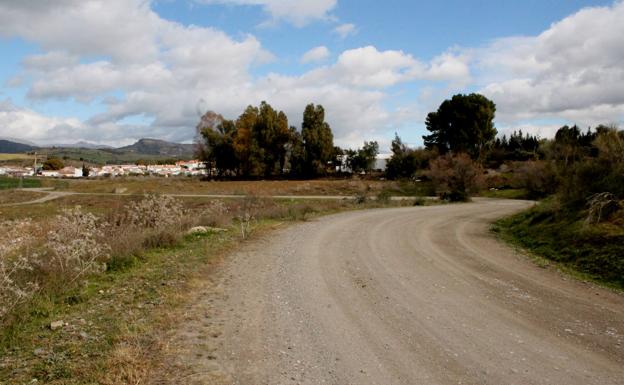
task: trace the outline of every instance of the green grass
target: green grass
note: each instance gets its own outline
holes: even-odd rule
[[[582,279],[588,279],[608,286],[624,289],[624,228],[620,225],[609,223],[597,225],[585,224],[583,212],[568,212],[557,207],[557,203],[550,199],[528,210],[507,218],[501,219],[494,224],[493,230],[512,243],[526,249],[533,255],[537,257],[540,264],[545,264],[549,261],[566,271]]]
[[[0,176],[0,190],[5,189],[10,189],[23,187],[24,188],[30,188],[41,187],[41,181],[36,179],[30,178],[24,178],[20,187],[20,178],[16,178],[10,177]]]
[[[498,190],[486,190],[481,192],[479,196],[492,198],[515,199],[530,199],[528,192],[524,189],[502,189]]]

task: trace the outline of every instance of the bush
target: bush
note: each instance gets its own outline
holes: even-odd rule
[[[64,210],[62,214],[57,216],[52,223],[52,228],[47,234],[45,258],[42,259],[40,267],[44,270],[46,274],[70,283],[83,276],[93,273],[104,271],[106,267],[105,263],[109,257],[110,248],[106,242],[98,219],[94,214],[82,212],[79,207],[72,209]]]
[[[31,250],[36,241],[34,235],[40,233],[40,229],[28,219],[20,221],[8,221],[0,222],[0,322],[16,306],[29,300],[39,289],[39,284],[31,278],[31,273],[34,269],[38,261],[38,255]]]
[[[386,189],[382,189],[377,195],[377,201],[382,204],[386,204],[390,202],[391,196],[392,195],[390,191]]]
[[[526,190],[529,198],[532,199],[542,198],[552,194],[556,191],[558,185],[556,172],[551,163],[547,161],[527,161],[521,163],[518,168],[514,171],[512,182],[515,188],[521,188]]]
[[[476,163],[466,154],[461,153],[453,156],[449,154],[440,157],[430,162],[430,167],[428,175],[432,180],[441,198],[452,201],[464,201],[468,199],[470,194],[479,191],[482,184],[482,171],[480,166]]]
[[[43,162],[42,166],[43,170],[60,170],[64,168],[64,164],[62,160],[57,158],[50,158]]]

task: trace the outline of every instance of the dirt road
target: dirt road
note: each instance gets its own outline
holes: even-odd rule
[[[191,368],[181,380],[170,370],[155,382],[230,384],[555,384],[624,384],[624,296],[570,279],[550,269],[540,268],[488,234],[489,221],[531,205],[526,201],[480,200],[469,204],[374,210],[344,213],[285,228],[247,246],[230,260],[211,287],[200,293],[171,342],[178,367]]]

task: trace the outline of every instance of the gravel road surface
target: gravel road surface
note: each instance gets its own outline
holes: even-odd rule
[[[188,310],[190,316],[181,325],[172,344],[183,348],[175,359],[192,369],[183,379],[160,377],[165,382],[256,385],[261,384],[574,384],[624,384],[624,295],[568,278],[553,270],[541,268],[488,233],[488,226],[494,219],[531,206],[531,202],[483,199],[467,204],[359,211],[329,216],[281,229],[249,244],[227,261],[219,277]]]

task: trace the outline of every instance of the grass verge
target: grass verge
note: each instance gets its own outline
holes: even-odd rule
[[[479,195],[483,197],[493,198],[512,199],[519,199],[523,200],[527,199],[531,199],[531,198],[527,190],[523,189],[497,189],[493,190],[488,190],[482,191]]]
[[[159,334],[175,324],[175,311],[183,305],[186,292],[192,279],[208,276],[223,255],[241,240],[233,227],[227,232],[187,236],[177,246],[152,250],[105,274],[91,278],[86,285],[57,296],[40,296],[23,312],[22,319],[2,331],[0,343],[0,378],[11,379],[11,383],[30,383],[35,379],[38,383],[55,384],[80,384],[95,383],[104,384],[139,383],[149,372],[150,360],[161,348]],[[255,235],[276,225],[276,221],[263,221],[255,224]],[[53,321],[63,321],[63,326],[53,331],[50,326]]]
[[[492,227],[492,231],[498,234],[505,240],[528,251],[533,260],[540,266],[552,265],[564,272],[582,280],[588,280],[610,288],[624,289],[624,228],[617,223],[609,222],[596,225],[587,224],[584,220],[583,212],[565,212],[558,207],[557,202],[551,199],[543,202],[530,209],[509,217],[498,220]]]

